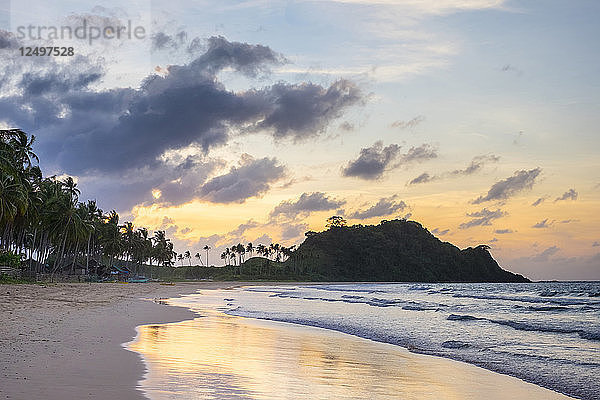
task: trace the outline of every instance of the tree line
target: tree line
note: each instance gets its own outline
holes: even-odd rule
[[[35,138],[18,129],[0,130],[0,264],[20,264],[33,272],[72,272],[77,264],[85,266],[88,273],[91,264],[97,265],[103,261],[112,264],[116,260],[124,260],[131,263],[140,264],[148,262],[166,266],[173,265],[174,259],[173,245],[163,230],[156,231],[151,238],[147,228],[135,228],[131,222],[119,223],[119,215],[115,210],[105,212],[99,208],[94,200],[80,201],[76,182],[70,177],[59,179],[54,176],[44,177],[39,166],[39,159],[32,149]]]

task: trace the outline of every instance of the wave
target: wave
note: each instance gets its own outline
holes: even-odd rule
[[[455,349],[459,349],[469,347],[471,346],[467,343],[455,340],[449,340],[442,343],[441,346],[445,348]]]
[[[564,306],[530,306],[526,308],[531,311],[567,311],[571,310],[571,308]]]
[[[592,340],[596,341],[600,340],[600,332],[592,332],[581,329],[547,326],[508,320],[500,320],[473,316],[465,314],[461,315],[457,314],[451,314],[445,319],[452,321],[484,321],[496,324],[510,327],[517,330],[549,333],[578,334],[583,339]]]
[[[475,316],[468,315],[464,315],[452,314],[447,317],[447,320],[456,321],[464,321],[481,320],[485,320],[485,318],[473,317]]]
[[[515,297],[514,296],[490,295],[483,295],[469,294],[455,293],[452,297],[459,298],[470,298],[484,300],[497,300],[517,302],[536,303],[549,303],[563,305],[599,305],[600,301],[581,300],[568,298],[555,298],[550,296],[542,298],[536,298],[519,296]]]

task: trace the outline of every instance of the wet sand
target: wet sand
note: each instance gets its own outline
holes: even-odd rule
[[[169,306],[153,300],[172,298],[201,291],[209,296],[217,292],[208,289],[230,288],[244,283],[203,282],[197,283],[179,283],[173,286],[154,284],[66,284],[44,285],[0,285],[0,399],[144,399],[146,392],[156,398],[184,398],[180,389],[191,382],[199,391],[194,398],[255,398],[389,398],[390,390],[402,398],[477,399],[481,398],[548,399],[566,397],[520,380],[447,359],[417,355],[395,346],[378,343],[331,331],[282,323],[233,317],[207,310]],[[137,325],[139,332],[136,342],[129,345],[140,353],[126,350],[123,344],[135,340]],[[146,364],[150,367],[146,379],[139,383],[146,372]],[[184,304],[184,299],[175,299],[173,303]]]
[[[196,319],[170,324],[154,324],[140,327],[138,337],[128,347],[142,354],[150,369],[141,385],[153,400],[222,399],[329,399],[480,400],[528,399],[535,400],[569,399],[569,397],[507,375],[498,374],[472,365],[443,358],[412,353],[402,347],[377,342],[330,330],[279,322],[232,316],[219,312],[223,299],[232,295],[223,291],[203,291],[201,296],[186,296],[170,301],[177,305],[186,305],[199,314]]]
[[[169,306],[146,300],[174,297],[207,288],[219,288],[238,285],[224,282],[180,283],[173,286],[161,285],[157,283],[139,284],[107,284],[0,285],[0,399],[124,399],[145,399],[143,393],[135,387],[145,371],[145,366],[138,354],[124,349],[122,344],[133,340],[136,334],[135,327],[142,324],[175,322],[193,318],[195,314],[187,309]]]

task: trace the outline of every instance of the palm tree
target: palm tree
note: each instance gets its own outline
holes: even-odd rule
[[[154,238],[148,238],[148,231],[144,228],[134,229],[133,224],[129,222],[120,227],[118,214],[113,210],[105,216],[94,201],[79,202],[80,190],[71,176],[61,181],[54,177],[44,178],[41,170],[37,164],[39,160],[33,149],[35,138],[18,129],[0,130],[0,250],[18,258],[29,258],[30,272],[61,272],[73,271],[75,264],[84,260],[88,274],[90,262],[93,258],[98,266],[103,257],[113,263],[115,259],[120,259],[125,255],[126,261],[134,261],[140,267],[148,258],[152,264],[153,259],[164,266],[172,265],[173,255],[173,245],[162,231],[157,232]]]
[[[183,254],[178,254],[177,256],[177,260],[181,261],[181,266],[183,266],[183,262],[184,258]]]
[[[250,257],[252,257],[254,250],[255,250],[252,243],[250,241],[246,247],[246,253],[247,251],[250,255]]]
[[[200,253],[197,252],[195,255],[195,258],[197,258],[201,266],[203,264],[202,262]]]
[[[206,251],[206,266],[208,267],[210,265],[209,262],[209,250],[212,248],[208,245],[205,245],[203,249]]]
[[[186,250],[184,253],[184,257],[189,260],[189,265],[191,268],[191,254],[189,250]]]

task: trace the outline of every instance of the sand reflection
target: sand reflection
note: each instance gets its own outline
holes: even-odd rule
[[[555,393],[521,381],[472,366],[440,358],[416,355],[396,346],[377,343],[321,329],[229,316],[214,310],[205,309],[201,318],[174,324],[141,326],[137,340],[128,347],[142,354],[149,367],[149,374],[140,386],[153,399],[418,399],[537,399],[566,398]]]

